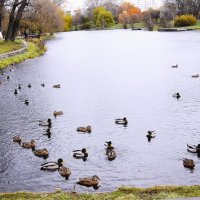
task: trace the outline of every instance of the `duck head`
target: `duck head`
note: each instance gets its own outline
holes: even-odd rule
[[[61,167],[62,166],[64,161],[62,160],[64,159],[59,158],[57,161],[58,165]]]
[[[105,143],[109,144],[107,145],[110,146],[112,145],[112,142],[110,141]]]
[[[123,119],[123,121],[125,121],[126,123],[127,120],[125,116]]]
[[[96,175],[95,174],[92,178],[92,180],[95,180],[96,181],[101,179]]]

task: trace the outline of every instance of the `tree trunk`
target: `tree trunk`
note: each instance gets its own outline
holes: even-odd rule
[[[18,1],[20,0],[15,0],[14,5],[13,3],[12,9],[10,13],[9,20],[8,28],[6,33],[5,40],[10,40],[11,38],[13,28],[14,20],[15,11],[18,5]]]
[[[17,31],[19,27],[20,21],[22,17],[23,12],[25,8],[28,4],[28,0],[24,0],[22,1],[17,13],[15,20],[13,24],[13,28],[11,38],[12,41],[14,41],[16,36]]]
[[[0,0],[0,33],[2,30],[2,26],[3,12],[5,0]]]

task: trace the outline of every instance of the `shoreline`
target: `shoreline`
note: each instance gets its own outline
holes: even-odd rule
[[[45,41],[51,39],[55,37],[51,36],[45,36],[38,39],[36,39],[30,38],[27,43],[28,44],[27,49],[24,53],[16,55],[6,58],[0,59],[0,70],[4,69],[9,66],[13,64],[13,63],[16,64],[20,63],[26,60],[35,58],[45,54],[44,53],[48,50],[47,49],[44,44]],[[8,53],[10,53],[9,51]]]
[[[50,192],[10,192],[0,193],[0,199],[7,200],[19,200],[28,199],[41,200],[45,199],[46,200],[63,199],[76,200],[78,199],[83,200],[89,199],[94,200],[92,199],[107,200],[117,199],[124,200],[149,200],[168,199],[183,198],[200,197],[200,185],[196,185],[192,186],[157,186],[146,188],[125,187],[121,187],[116,190],[112,192],[100,193],[86,193],[66,192],[58,189],[57,191],[49,193]]]

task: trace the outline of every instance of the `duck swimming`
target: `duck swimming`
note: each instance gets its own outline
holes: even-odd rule
[[[60,84],[56,84],[58,85],[53,85],[53,88],[60,88],[61,87]]]
[[[44,157],[47,158],[49,154],[48,150],[45,148],[43,149],[33,150],[33,152],[36,156],[40,157]]]
[[[58,170],[59,168],[63,166],[63,159],[60,158],[56,161],[58,162],[48,162],[41,165],[41,170],[45,170],[54,171]]]
[[[174,93],[172,96],[178,99],[181,97],[179,93]]]
[[[109,150],[107,150],[106,155],[107,155],[107,159],[111,161],[115,159],[117,156],[116,151],[113,149]]]
[[[23,102],[27,105],[30,103],[28,102],[30,101],[26,100]]]
[[[126,118],[125,116],[123,119],[118,118],[120,119],[115,119],[115,123],[118,124],[123,125],[127,125],[128,123],[127,119]]]
[[[62,165],[63,166],[60,166],[58,170],[59,174],[67,179],[68,179],[71,174],[71,170],[67,167]]]
[[[10,76],[7,76],[8,81],[10,78]]]
[[[21,89],[21,85],[19,85],[18,87],[19,91]]]
[[[184,158],[183,161],[183,166],[186,168],[193,169],[195,166],[194,161],[191,159]]]
[[[39,126],[48,126],[50,129],[52,125],[51,119],[49,117],[47,121],[48,122],[40,121],[39,122]]]
[[[15,89],[14,92],[15,95],[19,94],[18,93],[17,89]]]
[[[95,175],[91,177],[79,178],[77,183],[75,184],[77,184],[88,187],[93,187],[95,190],[99,188],[100,186],[99,187],[99,182],[100,178],[96,175]]]
[[[193,78],[199,78],[199,74],[197,74],[195,75],[190,76]]]
[[[196,145],[198,146],[195,145],[191,145],[187,144],[187,148],[188,152],[193,153],[200,153],[200,144]]]
[[[32,87],[30,83],[28,84],[28,88],[31,88]]]
[[[43,87],[45,87],[45,84],[43,83],[40,85]]]
[[[59,116],[63,115],[63,111],[54,111],[53,116],[54,114],[55,119],[58,115]]]
[[[84,148],[81,150],[74,150],[73,153],[74,151],[73,157],[78,159],[82,159],[86,160],[88,156],[87,150]]]
[[[148,131],[146,137],[149,138],[155,138],[156,136],[156,135],[155,131]]]
[[[19,135],[17,135],[13,137],[13,142],[16,142],[21,143],[21,139]]]
[[[30,141],[32,142],[23,142],[21,145],[22,147],[30,149],[30,148],[34,149],[36,145],[36,142],[33,140]]]
[[[106,153],[106,154],[110,151],[114,149],[113,145],[112,147],[112,142],[110,141],[108,142],[104,142],[107,143],[103,145],[105,145]]]
[[[174,68],[178,68],[178,67],[177,63],[176,65],[170,67]]]
[[[76,131],[79,132],[85,132],[90,133],[91,131],[91,126],[89,125],[86,127],[78,127]]]

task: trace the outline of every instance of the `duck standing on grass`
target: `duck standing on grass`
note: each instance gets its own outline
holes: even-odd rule
[[[81,150],[76,150],[72,151],[75,153],[73,153],[73,157],[77,159],[83,159],[85,162],[87,160],[88,154],[86,149],[84,148]]]
[[[122,118],[124,119],[118,118],[120,119],[115,119],[115,123],[117,124],[124,125],[126,126],[128,123],[128,121],[126,117]]]

